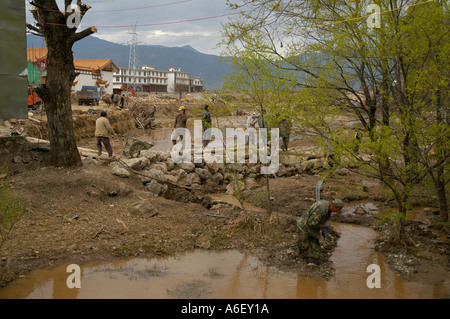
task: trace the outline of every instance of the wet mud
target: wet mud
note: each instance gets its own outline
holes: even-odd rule
[[[286,299],[324,299],[395,298],[399,299],[418,298],[448,298],[450,294],[449,279],[434,285],[428,285],[406,282],[385,263],[383,256],[373,250],[373,246],[377,233],[371,229],[361,226],[338,223],[333,223],[333,227],[341,234],[337,247],[330,258],[336,270],[334,277],[329,280],[303,276],[293,272],[283,272],[273,267],[267,266],[251,255],[241,253],[235,250],[221,251],[209,251],[199,250],[166,258],[136,258],[120,260],[92,262],[81,265],[81,288],[68,288],[66,281],[71,272],[67,272],[67,263],[50,270],[35,270],[24,278],[18,279],[0,290],[0,299],[14,298],[47,299],[66,298],[70,299],[111,298],[139,299],[146,298],[156,299],[251,298]],[[380,288],[369,288],[373,272],[367,270],[370,265],[379,265],[379,276]]]

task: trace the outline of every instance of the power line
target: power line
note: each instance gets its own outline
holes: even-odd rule
[[[140,10],[144,9],[151,8],[166,6],[184,3],[186,2],[190,2],[193,0],[181,0],[183,1],[178,1],[174,2],[159,4],[147,6],[130,8],[115,9],[107,10],[92,10],[88,11],[91,13],[96,12],[94,13],[101,12],[118,12],[136,10]],[[39,9],[39,10],[53,12],[60,12],[62,11],[58,9],[40,8]],[[97,2],[100,3],[101,1]],[[108,1],[103,1],[106,2]]]
[[[162,25],[175,24],[197,21],[205,20],[218,18],[227,16],[239,14],[240,13],[229,13],[227,14],[226,14],[215,16],[206,17],[202,18],[198,18],[183,20],[167,22],[147,24],[135,25],[133,25],[137,27],[154,26]],[[96,28],[125,28],[134,27],[131,25],[123,25],[119,26],[96,26]],[[47,22],[44,24],[51,25],[62,26],[66,26],[66,24],[60,24]]]
[[[154,5],[146,6],[142,7],[130,8],[119,9],[107,10],[94,10],[90,11],[90,13],[105,12],[118,12],[136,10],[140,10],[144,9],[151,8],[166,6],[177,4],[179,4],[187,2],[191,2],[193,0],[185,0],[181,1],[178,1],[169,3]]]

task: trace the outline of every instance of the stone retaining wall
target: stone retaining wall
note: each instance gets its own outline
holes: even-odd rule
[[[49,161],[49,151],[48,146],[37,146],[32,144],[23,136],[0,136],[0,165],[6,164],[8,168],[8,174],[13,175],[24,171],[25,170],[32,170],[41,167],[47,166]]]
[[[139,177],[148,190],[158,195],[163,194],[167,189],[166,183],[171,184],[175,184],[199,190],[205,189],[225,184],[227,189],[227,194],[233,194],[236,188],[235,182],[241,184],[243,188],[250,189],[258,187],[258,181],[261,176],[260,172],[261,164],[232,164],[226,165],[214,162],[208,163],[204,162],[200,163],[185,163],[175,164],[173,161],[169,152],[147,150],[141,152],[141,158],[122,159],[122,163],[129,168],[142,173]],[[279,168],[276,174],[270,175],[270,177],[287,177],[299,174],[308,173],[315,174],[319,170],[323,168],[324,164],[322,160],[311,160],[288,164],[279,164]],[[112,174],[125,178],[130,177],[130,172],[117,162],[116,162],[111,164],[112,168]]]

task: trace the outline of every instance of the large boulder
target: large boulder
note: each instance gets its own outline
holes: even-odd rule
[[[282,177],[287,176],[288,172],[284,165],[283,164],[279,164],[278,171],[277,169],[276,176],[278,177]]]
[[[206,165],[208,169],[209,169],[212,174],[219,172],[223,164],[215,162],[207,162]]]
[[[164,181],[175,184],[178,182],[178,177],[174,175],[170,174],[164,174],[162,181]]]
[[[198,183],[195,183],[191,184],[190,188],[194,190],[202,190],[202,185],[201,185]]]
[[[213,174],[211,179],[215,182],[215,183],[220,184],[224,179],[223,175],[219,172],[215,172],[217,173]]]
[[[162,180],[163,180],[164,176],[164,174],[161,170],[152,168],[154,169],[144,170],[143,173],[144,174],[149,177],[153,179]]]
[[[181,169],[185,171],[186,173],[190,173],[194,171],[195,167],[195,164],[190,162],[182,162],[180,163],[175,165],[175,169]]]
[[[200,178],[204,180],[208,180],[212,178],[212,174],[211,173],[208,169],[200,168],[195,168],[194,172],[197,173]]]
[[[159,154],[159,160],[161,161],[165,161],[169,159],[170,157],[171,159],[171,153],[169,152],[160,151]]]
[[[140,156],[149,159],[152,163],[160,161],[160,152],[153,150],[143,150],[140,152]]]
[[[146,189],[154,194],[158,196],[162,194],[167,191],[168,187],[167,185],[163,183],[159,183],[155,180],[151,180],[146,186]]]
[[[201,184],[201,180],[200,176],[196,173],[190,173],[189,176],[190,179],[192,184]]]
[[[191,181],[187,172],[182,169],[180,169],[175,171],[177,173],[175,176],[177,179],[177,183],[181,185],[188,186],[191,184]]]
[[[131,205],[130,210],[130,212],[134,214],[138,214],[149,215],[150,217],[155,215],[159,213],[158,212],[156,208],[148,201],[144,200],[144,201],[137,202]]]
[[[149,167],[149,169],[156,169],[162,171],[164,173],[166,173],[168,170],[166,164],[163,162],[159,162],[157,163],[151,164]]]
[[[119,196],[125,196],[133,192],[132,188],[123,183],[116,183],[118,184],[113,184],[108,186],[106,190],[108,194],[108,196],[112,197]]]
[[[170,158],[169,158],[164,162],[166,166],[168,171],[170,171],[170,170],[174,169],[175,165],[172,159]]]
[[[123,162],[128,166],[134,170],[138,170],[139,171],[143,169],[145,167],[150,164],[150,160],[148,158],[144,157],[140,157],[138,158],[124,159]]]
[[[116,166],[112,168],[112,174],[120,177],[125,178],[130,177],[130,174],[127,169],[120,167]]]

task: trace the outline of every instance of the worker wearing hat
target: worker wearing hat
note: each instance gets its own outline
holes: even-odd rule
[[[300,253],[306,253],[308,260],[308,265],[317,265],[320,254],[320,245],[319,240],[321,236],[325,237],[327,232],[327,228],[329,228],[329,223],[328,221],[332,212],[339,212],[344,205],[343,201],[339,199],[335,199],[330,201],[326,200],[320,200],[315,202],[297,221],[298,235],[297,245],[299,249]]]
[[[174,124],[174,129],[181,128],[186,128],[186,123],[188,119],[187,115],[186,114],[186,110],[184,106],[180,106],[178,109],[179,113],[176,117]],[[172,138],[172,142],[174,146],[175,145],[177,141],[175,140],[177,139]],[[181,135],[180,138],[183,139],[183,135]]]

